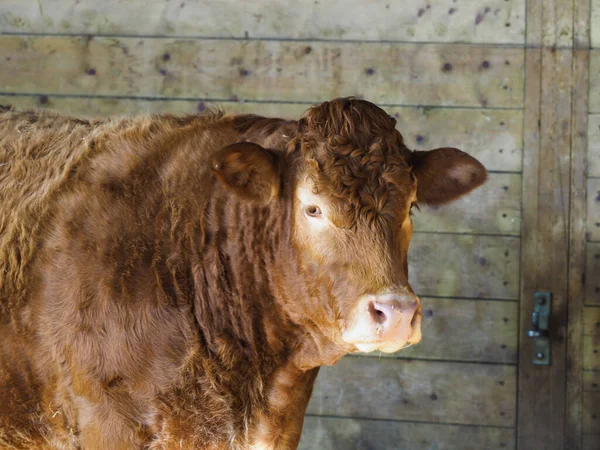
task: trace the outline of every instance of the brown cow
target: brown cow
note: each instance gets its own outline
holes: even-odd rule
[[[99,121],[80,120],[46,112],[0,111],[0,447],[26,449],[293,449],[298,445],[305,411],[319,366],[333,364],[349,351],[395,351],[420,340],[420,305],[408,282],[407,252],[412,231],[410,209],[418,203],[444,204],[483,184],[487,172],[477,160],[452,147],[417,153],[407,150],[393,118],[371,103],[354,99],[337,99],[309,109],[299,121],[217,113],[180,117],[168,115]]]

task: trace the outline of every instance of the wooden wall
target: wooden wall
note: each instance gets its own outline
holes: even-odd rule
[[[338,96],[355,95],[380,104],[398,119],[398,126],[410,148],[429,149],[444,145],[459,147],[480,159],[490,171],[490,181],[474,194],[449,207],[425,209],[416,215],[411,255],[411,283],[424,302],[423,343],[395,355],[350,355],[335,366],[322,369],[308,411],[301,449],[514,449],[516,444],[517,392],[524,116],[526,0],[434,0],[409,2],[402,0],[314,0],[237,2],[232,0],[3,0],[0,4],[0,103],[55,109],[86,116],[160,111],[199,112],[217,104],[232,112],[248,112],[296,119],[309,105]],[[600,27],[592,27],[591,75],[589,130],[587,276],[584,342],[584,401],[583,424],[587,449],[595,448],[600,429],[600,363],[600,284],[588,281],[600,278]],[[600,0],[593,0],[592,17],[600,23]]]
[[[583,450],[600,450],[600,444],[600,0],[591,0],[591,42],[592,50],[590,54],[589,79],[588,153],[588,166],[586,182],[587,186],[587,213],[585,253],[586,257],[585,300],[583,334],[583,446]]]

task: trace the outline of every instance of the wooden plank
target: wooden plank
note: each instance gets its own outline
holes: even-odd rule
[[[438,207],[431,207],[423,206],[420,211],[415,212],[413,218],[415,231],[426,231],[430,232],[441,231],[468,233],[486,233],[519,236],[521,224],[521,188],[522,178],[520,174],[502,174],[492,173],[485,185],[450,205]]]
[[[590,0],[591,12],[591,43],[592,47],[596,48],[600,47],[600,0]]]
[[[586,235],[587,240],[592,241],[600,242],[600,178],[587,178],[587,212]],[[599,160],[600,158],[600,150],[599,152]]]
[[[583,388],[584,392],[592,391],[597,392],[595,391],[600,391],[600,372],[590,371],[583,371]]]
[[[523,48],[489,47],[469,45],[265,41],[213,40],[192,40],[149,38],[22,37],[0,36],[0,53],[4,58],[0,84],[4,92],[52,94],[52,93],[165,97],[316,102],[347,95],[361,96],[380,104],[521,107],[523,92]]]
[[[518,302],[508,301],[493,301],[431,298],[423,297],[421,301],[423,310],[422,326],[423,330],[423,338],[419,344],[393,354],[374,352],[360,355],[373,357],[445,360],[504,363],[517,363]]]
[[[590,306],[584,308],[583,316],[584,322],[583,330],[583,334],[589,336],[600,336],[600,307]]]
[[[600,428],[597,421],[600,414],[598,407],[600,402],[600,372],[583,371],[584,386],[583,403],[584,403],[583,426],[584,432],[597,434],[583,434],[583,439],[582,450],[600,450]]]
[[[600,178],[600,114],[589,114],[588,119],[588,177],[596,177]],[[596,89],[600,89],[599,85]]]
[[[572,47],[574,30],[573,24],[574,16],[574,6],[573,1],[556,0],[551,3],[547,2],[541,10],[542,16],[542,25],[541,29],[542,41],[542,45],[549,48],[556,47],[561,48]]]
[[[16,33],[73,33],[86,34],[188,36],[254,38],[331,39],[466,42],[493,43],[524,43],[525,0],[489,0],[483,4],[475,0],[462,1],[458,4],[451,0],[428,0],[427,3],[408,5],[402,0],[374,0],[367,2],[356,0],[335,0],[319,3],[312,0],[254,1],[240,4],[234,0],[193,0],[179,1],[157,0],[105,0],[101,3],[90,0],[63,0],[47,6],[47,2],[24,2],[20,0],[3,0],[3,11],[0,15],[0,30]]]
[[[593,397],[587,402],[584,401],[585,408],[587,412],[585,416],[585,420],[593,423],[593,411],[594,405],[590,405],[589,401],[596,401],[596,408],[600,399],[600,372],[584,371],[583,373],[584,387],[584,395],[583,393],[584,400],[591,392]],[[598,434],[583,434],[583,443],[582,450],[600,450],[600,430],[596,424],[596,428],[592,432]],[[596,418],[598,417],[598,413],[596,413]],[[588,410],[592,408],[592,412]]]
[[[567,287],[569,223],[569,176],[571,101],[570,91],[571,54],[569,50],[553,50],[543,48],[542,53],[542,95],[539,116],[541,127],[539,131],[542,151],[531,152],[530,157],[538,159],[536,164],[530,166],[532,170],[539,170],[537,187],[532,192],[524,188],[523,199],[532,196],[538,196],[537,208],[533,210],[536,217],[536,234],[530,236],[541,244],[535,247],[524,247],[522,265],[527,268],[523,277],[521,318],[531,316],[533,293],[537,290],[550,290],[553,294],[553,319],[556,324],[553,331],[558,336],[566,336],[567,300],[568,296]],[[549,367],[532,366],[532,341],[525,336],[530,324],[528,320],[523,320],[521,334],[522,350],[520,354],[520,367],[518,447],[523,449],[534,448],[563,449],[565,435],[566,373],[565,366],[565,341],[553,340],[551,359],[555,362]],[[529,266],[530,257],[544,262],[533,268]],[[531,204],[527,201],[523,209],[532,208]],[[524,179],[530,175],[529,170],[524,173]],[[530,163],[524,162],[524,168]]]
[[[408,147],[421,150],[447,146],[455,146],[479,159],[490,171],[520,171],[522,160],[522,111],[511,110],[413,107],[385,107],[386,111],[398,119],[398,126]],[[156,113],[168,111],[174,113],[194,113],[218,106],[229,112],[240,113],[253,113],[296,120],[310,105],[289,103],[225,102],[214,102],[198,100],[157,100],[137,99],[62,97],[44,95],[40,96],[0,96],[0,104],[12,104],[20,108],[48,108],[79,116],[103,116],[142,113]]]
[[[586,392],[583,401],[583,431],[587,434],[600,434],[600,392]]]
[[[583,444],[582,449],[585,450],[600,450],[600,434],[584,434],[583,437]]]
[[[586,174],[587,170],[588,130],[590,15],[590,7],[589,0],[573,0],[573,67],[572,104],[570,166],[569,248],[568,261],[568,305],[566,361],[566,405],[565,448],[580,450],[582,443],[582,419],[583,383],[582,370],[584,365],[583,356],[584,312],[585,294],[584,286],[585,268],[586,196]]]
[[[527,8],[527,24],[525,78],[525,95],[523,185],[523,216],[521,266],[523,270],[521,281],[520,311],[521,323],[520,331],[517,448],[523,450],[542,447],[546,450],[564,450],[567,434],[566,346],[567,328],[569,251],[570,169],[572,101],[571,88],[573,84],[572,69],[573,3],[554,0],[529,0]],[[532,340],[526,336],[531,326],[530,318],[533,308],[533,293],[538,290],[550,290],[553,295],[552,314],[553,332],[551,366],[537,366],[532,364]]]
[[[520,239],[511,237],[466,235],[454,234],[442,234],[414,233],[409,252],[409,279],[413,288],[418,295],[431,296],[504,299],[513,300],[518,298],[519,272],[519,257]]]
[[[304,423],[302,438],[298,450],[338,450],[342,449],[369,450],[407,449],[414,450],[499,450],[514,449],[514,429],[510,428],[486,427],[480,427],[423,423],[410,423],[393,421],[307,416]]]
[[[212,109],[219,108],[228,113],[252,113],[272,117],[281,117],[287,119],[298,119],[310,106],[309,104],[277,102],[278,103],[247,101],[242,102],[225,100],[221,101],[213,101],[201,99],[161,99],[139,98],[58,96],[57,95],[0,95],[0,104],[11,104],[20,109],[46,109],[59,111],[65,114],[83,117],[103,117],[142,114],[157,114],[161,113],[186,114],[202,113]]]
[[[600,372],[586,372],[590,370],[600,370],[600,307],[594,306],[589,306],[584,309],[583,344],[583,368],[587,371],[583,373],[585,378],[584,385],[584,390],[599,391],[598,383],[600,380]]]
[[[522,171],[522,136],[523,116],[522,111],[509,111],[482,109],[430,108],[422,107],[420,108],[385,108],[398,119],[398,126],[402,133],[409,148],[424,150],[447,146],[456,146],[478,158],[485,165],[488,170],[507,171]]]
[[[307,412],[314,415],[332,415],[346,417],[422,421],[459,424],[513,426],[516,413],[516,367],[504,365],[380,359],[355,357],[345,357],[333,367],[321,368]]]
[[[583,336],[583,368],[587,370],[600,370],[600,334],[596,335],[589,335]]]
[[[588,242],[586,245],[586,272],[585,281],[586,279],[585,287],[586,291],[585,302],[586,305],[600,305],[600,279],[598,275],[600,272],[600,243],[596,243]]]
[[[599,48],[594,50],[590,51],[590,77],[589,100],[589,113],[600,113],[600,52]]]

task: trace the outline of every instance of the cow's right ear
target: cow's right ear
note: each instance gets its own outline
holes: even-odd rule
[[[266,203],[278,194],[280,182],[279,167],[276,154],[256,144],[248,142],[240,142],[225,147],[214,154],[211,159],[211,167],[216,176],[226,187],[242,198],[262,203]]]

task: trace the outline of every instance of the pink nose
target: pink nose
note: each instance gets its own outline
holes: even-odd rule
[[[371,315],[371,319],[377,324],[376,329],[381,338],[385,340],[403,340],[411,344],[415,344],[419,342],[421,338],[420,328],[419,299],[413,295],[400,296],[398,295],[389,294],[376,297],[370,302],[368,308]]]

